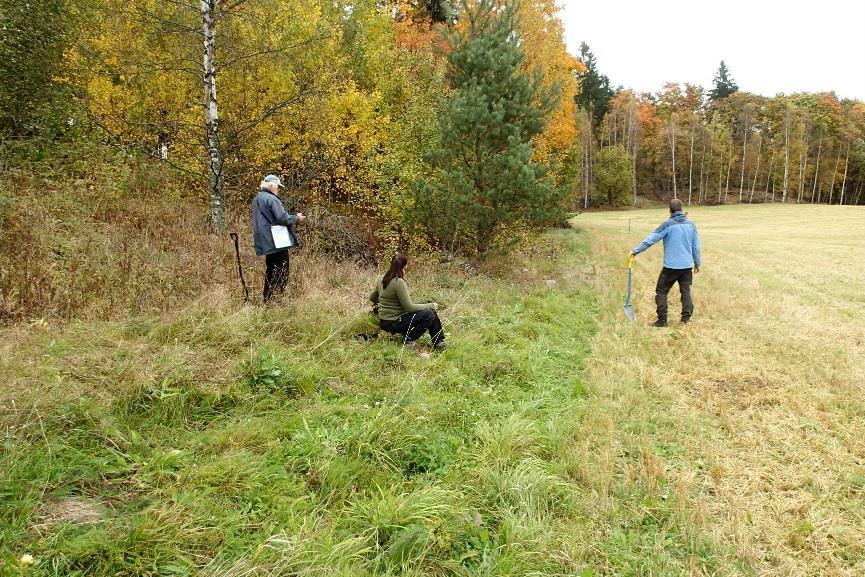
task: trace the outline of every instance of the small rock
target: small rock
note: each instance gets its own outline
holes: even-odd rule
[[[420,353],[419,354],[419,358],[426,360],[430,358],[430,354],[427,352],[422,352]]]
[[[551,287],[555,285],[556,284],[556,280],[554,279],[547,279],[543,282],[545,282],[546,286]]]

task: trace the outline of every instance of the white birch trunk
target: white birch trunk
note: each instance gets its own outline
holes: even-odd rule
[[[844,178],[843,176],[842,186],[839,205],[843,205],[846,185],[847,175],[849,163],[849,158],[850,140],[848,140],[847,153],[846,151],[845,161]]]
[[[733,162],[733,153],[731,150],[728,163],[726,180],[724,198],[724,204],[726,204],[729,192],[730,176],[732,166]]]
[[[834,193],[834,185],[836,180],[838,165],[840,162],[841,151],[841,147],[839,145],[838,149],[838,153],[834,167],[832,175],[832,179],[829,191],[829,195],[828,204],[831,205]]]
[[[211,224],[214,232],[221,234],[226,231],[226,222],[224,194],[223,158],[220,146],[219,135],[219,121],[217,103],[215,49],[215,10],[216,0],[201,0],[200,6],[204,44],[203,67],[204,77],[204,106],[206,139],[209,158],[209,176],[208,181],[211,204]]]
[[[761,153],[763,136],[762,138],[762,134],[758,142],[757,161],[757,165],[755,171],[749,196],[749,204],[752,204],[753,200],[754,193],[759,171],[761,162]]]
[[[637,167],[638,142],[637,140],[636,127],[637,123],[635,118],[636,114],[632,108],[629,113],[629,125],[628,140],[632,147],[632,184],[633,200],[632,205],[636,207],[637,201],[637,179],[636,175]]]
[[[584,211],[588,206],[588,195],[589,191],[588,180],[588,138],[584,136],[583,149],[583,178],[584,200]]]
[[[818,152],[815,167],[815,173],[813,185],[812,190],[811,202],[814,203],[817,189],[818,177],[819,179],[820,160],[822,149],[822,144],[823,132],[821,128],[818,146]]]
[[[718,175],[718,184],[717,201],[720,205],[721,201],[722,189],[723,167],[723,152],[722,150],[719,156]]]
[[[691,206],[692,192],[693,161],[694,141],[694,118],[692,117],[690,140],[689,163],[689,169],[688,192],[688,205]]]
[[[774,165],[774,160],[776,152],[775,147],[773,147],[769,168],[767,174],[766,186],[764,193],[764,203],[768,202],[768,198],[769,186],[771,178]]]
[[[806,129],[803,124],[801,143],[802,147],[802,151],[800,155],[800,165],[799,186],[797,199],[797,203],[800,202],[803,197],[804,183],[807,172],[808,152],[809,147]]]
[[[705,129],[701,127],[702,144],[701,155],[700,174],[700,178],[698,194],[698,203],[704,202],[703,195],[704,197],[704,175],[705,161],[706,139],[706,134]]]
[[[672,160],[672,179],[674,198],[677,198],[677,185],[676,172],[675,143],[676,139],[675,134],[675,115],[671,115],[671,120],[670,118],[671,125],[670,136],[669,140],[671,148]]]
[[[745,167],[746,165],[747,152],[746,148],[747,144],[748,129],[747,122],[747,115],[745,118],[745,131],[743,137],[742,167],[741,174],[739,194],[739,203],[742,203],[742,198],[744,182]]]
[[[785,110],[785,151],[784,172],[782,192],[782,202],[786,202],[788,186],[789,168],[789,132],[790,116],[789,105]],[[773,190],[773,203],[774,201],[774,188]]]

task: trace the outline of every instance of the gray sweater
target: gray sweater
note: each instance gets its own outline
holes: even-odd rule
[[[263,256],[275,253],[287,249],[280,249],[275,247],[271,230],[271,226],[282,225],[288,228],[294,246],[299,245],[293,227],[298,221],[298,217],[293,214],[288,214],[279,198],[268,190],[262,188],[252,202],[252,221],[255,251],[257,256]]]

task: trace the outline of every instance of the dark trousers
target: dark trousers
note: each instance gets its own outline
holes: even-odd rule
[[[682,308],[681,317],[682,321],[688,321],[693,313],[693,304],[690,291],[693,278],[693,274],[692,269],[672,269],[664,267],[661,272],[656,285],[656,298],[658,320],[666,321],[668,310],[667,297],[670,290],[675,283],[678,282],[681,295]]]
[[[431,309],[425,309],[415,313],[406,313],[402,315],[396,320],[380,320],[380,327],[385,331],[391,333],[404,335],[404,340],[408,342],[416,340],[422,336],[425,332],[429,332],[433,345],[445,339],[445,335],[443,331],[441,322],[436,312]]]
[[[266,267],[264,283],[263,299],[266,304],[274,297],[280,296],[284,291],[286,286],[289,272],[289,256],[287,250],[265,255]]]

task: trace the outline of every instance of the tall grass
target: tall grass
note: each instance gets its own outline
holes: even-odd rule
[[[602,568],[573,547],[572,538],[584,519],[588,493],[571,470],[593,467],[568,453],[579,437],[590,393],[580,377],[594,329],[594,295],[573,272],[584,265],[585,239],[571,231],[559,231],[526,248],[524,255],[496,265],[516,276],[467,276],[461,268],[419,262],[412,274],[414,294],[451,305],[443,313],[450,349],[426,359],[386,338],[360,344],[352,338],[355,331],[369,329],[364,303],[376,272],[342,268],[339,288],[314,276],[304,297],[267,309],[239,306],[236,299],[219,290],[177,311],[116,320],[77,321],[59,329],[49,321],[6,328],[0,375],[8,385],[2,392],[4,449],[0,462],[4,503],[0,545],[3,571],[42,575],[515,575],[592,574]],[[35,564],[25,569],[18,560],[23,553],[35,556]],[[544,280],[559,279],[551,289]]]
[[[103,320],[177,310],[211,291],[241,294],[233,244],[229,237],[220,238],[211,234],[206,200],[195,181],[180,178],[177,171],[137,156],[128,155],[82,141],[73,145],[58,145],[51,155],[29,164],[18,158],[0,167],[0,322],[18,322],[36,319]],[[253,301],[260,301],[264,259],[254,257],[248,207],[258,182],[246,186],[234,182],[227,192],[230,229],[239,233],[241,261]],[[338,286],[340,274],[350,274],[357,268],[350,264],[325,277],[315,271],[334,268],[328,259],[317,256],[324,244],[309,236],[308,249],[292,257],[292,269],[308,272],[290,277],[290,293],[298,297],[323,282]],[[327,221],[328,231],[340,223]],[[0,153],[14,153],[1,147]]]

